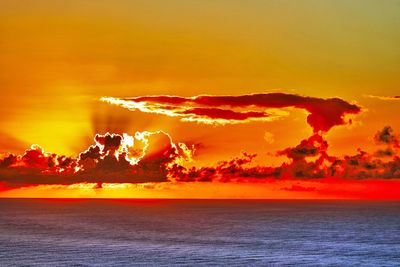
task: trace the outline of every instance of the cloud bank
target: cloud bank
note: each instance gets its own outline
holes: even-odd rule
[[[360,149],[353,155],[347,155],[343,157],[328,155],[328,143],[322,135],[315,134],[310,137],[301,141],[297,146],[287,148],[277,152],[277,155],[287,157],[289,161],[277,167],[267,166],[251,166],[252,160],[257,156],[245,153],[240,157],[227,161],[223,161],[214,167],[207,167],[187,169],[173,174],[182,181],[220,181],[224,182],[235,181],[257,181],[265,179],[312,179],[329,178],[352,179],[365,179],[376,178],[385,179],[400,178],[400,165],[399,148],[397,143],[393,141],[388,142],[385,138],[385,149],[379,149],[373,153],[369,153]],[[385,127],[382,131],[378,131],[375,136],[386,136],[388,127]],[[380,145],[383,143],[375,141]],[[388,139],[393,140],[394,136]]]
[[[98,183],[100,187],[102,183],[137,183],[173,181],[178,182],[208,182],[212,181],[225,182],[238,182],[267,181],[271,179],[313,179],[326,178],[359,179],[378,178],[385,179],[400,178],[400,163],[398,137],[390,127],[385,127],[374,135],[374,139],[379,148],[375,153],[369,153],[359,149],[356,154],[339,157],[329,155],[327,151],[329,146],[323,135],[317,133],[302,141],[296,146],[286,148],[276,152],[276,156],[285,156],[288,160],[278,167],[270,166],[253,166],[253,159],[258,155],[246,153],[239,157],[220,162],[214,166],[194,167],[189,167],[188,163],[192,160],[195,148],[182,143],[174,143],[169,135],[163,131],[153,132],[137,132],[133,135],[123,134],[97,134],[94,138],[94,144],[83,151],[75,158],[58,155],[46,152],[35,144],[22,155],[5,155],[0,161],[0,182],[10,186],[51,184]]]
[[[132,136],[125,134],[97,134],[94,138],[95,143],[86,150],[81,152],[77,158],[67,157],[45,152],[41,147],[34,145],[25,151],[24,155],[16,155],[10,154],[3,157],[0,161],[0,182],[12,185],[39,184],[69,184],[86,182],[91,183],[120,183],[127,182],[131,183],[160,182],[166,181],[170,178],[169,174],[170,165],[176,164],[181,166],[185,162],[190,161],[194,151],[194,147],[189,147],[182,143],[174,143],[168,134],[158,130],[158,132],[137,132]]]

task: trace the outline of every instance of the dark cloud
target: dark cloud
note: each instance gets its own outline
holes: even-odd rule
[[[288,148],[278,152],[277,154],[280,155],[286,155],[286,156],[294,161],[302,160],[308,157],[319,156],[317,155],[324,154],[325,156],[328,146],[327,140],[326,142],[321,135],[316,134],[314,135],[313,135],[309,138],[301,141],[301,143],[295,147],[291,148]]]
[[[395,136],[393,129],[389,126],[387,126],[382,129],[382,130],[377,132],[374,137],[375,142],[379,144],[394,145],[395,147],[399,147],[399,138],[396,134]]]
[[[391,157],[395,155],[395,151],[391,148],[388,148],[384,149],[379,149],[373,154],[377,157]]]
[[[173,169],[177,172],[174,175],[182,181],[205,181],[216,180],[225,182],[230,181],[239,181],[257,179],[289,179],[293,178],[304,179],[329,178],[357,179],[374,178],[381,178],[385,179],[396,178],[400,178],[400,158],[394,149],[389,148],[384,150],[380,149],[373,153],[368,153],[359,149],[357,154],[340,157],[328,155],[328,144],[322,135],[315,134],[310,137],[301,141],[297,146],[287,148],[281,151],[277,152],[277,155],[285,156],[290,160],[277,167],[267,166],[251,166],[251,162],[255,155],[243,154],[243,156],[229,161],[225,161],[221,162],[214,167],[208,167],[185,169]],[[384,129],[376,134],[378,135],[388,132]]]
[[[217,181],[221,182],[260,181],[270,179],[302,179],[333,178],[354,179],[377,178],[387,179],[400,178],[400,160],[393,136],[397,136],[390,127],[386,127],[375,134],[375,140],[380,144],[388,145],[385,149],[379,149],[373,153],[369,153],[360,149],[356,154],[339,157],[328,155],[328,143],[321,134],[316,133],[301,141],[298,145],[278,151],[277,155],[286,157],[287,161],[279,166],[254,166],[253,159],[258,155],[245,153],[239,157],[229,160],[219,162],[216,166],[194,167],[186,167],[184,163],[191,160],[194,149],[182,143],[173,143],[169,135],[163,132],[137,132],[134,136],[115,134],[97,134],[94,139],[95,143],[76,158],[67,157],[45,152],[35,144],[22,155],[7,154],[0,161],[0,182],[15,186],[26,184],[69,184],[85,182],[92,183],[134,183],[171,181],[186,182],[200,182]]]
[[[14,164],[16,164],[17,160],[17,157],[15,155],[11,154],[4,157],[4,158],[0,160],[0,169],[8,168],[10,166]]]
[[[204,117],[211,119],[236,120],[234,121],[247,120],[254,118],[264,118],[269,116],[267,113],[263,112],[250,111],[248,112],[239,112],[230,110],[214,108],[193,108],[182,111],[182,114],[190,115],[194,115]]]

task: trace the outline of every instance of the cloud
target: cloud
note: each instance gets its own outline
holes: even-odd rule
[[[289,187],[284,187],[280,189],[287,191],[306,192],[311,192],[316,190],[316,187],[306,187],[299,185],[292,185]]]
[[[391,157],[395,155],[395,151],[391,148],[387,148],[385,149],[381,149],[377,150],[374,154],[374,156],[379,157]]]
[[[400,100],[400,96],[383,96],[369,95],[365,95],[365,97],[377,99],[382,100],[393,101]]]
[[[307,122],[313,129],[315,133],[328,131],[334,126],[346,124],[345,116],[349,114],[357,114],[361,112],[361,108],[355,104],[351,104],[339,98],[332,98],[326,99],[281,93],[266,93],[264,94],[255,94],[235,96],[223,96],[203,95],[191,97],[169,96],[145,96],[126,98],[119,98],[105,97],[101,98],[102,101],[121,106],[131,110],[136,110],[147,113],[152,113],[181,118],[182,121],[193,121],[203,123],[229,124],[240,123],[244,123],[254,121],[266,121],[273,120],[280,117],[285,113],[281,109],[290,108],[305,109],[309,114],[307,118]]]

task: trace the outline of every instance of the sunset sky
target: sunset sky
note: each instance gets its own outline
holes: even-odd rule
[[[400,185],[399,134],[400,74],[400,1],[377,0],[221,1],[112,1],[47,1],[0,1],[0,8],[0,146],[0,197],[89,197],[246,198],[400,198]],[[139,147],[117,145],[109,150],[121,165],[121,153],[131,153],[130,164],[147,179],[135,177],[129,181],[130,169],[120,173],[120,177],[109,180],[105,151],[90,163],[77,158],[92,145],[108,147],[106,132],[131,135]],[[68,157],[77,162],[54,173],[47,161],[33,164],[23,156],[33,143],[47,151]],[[217,170],[222,162],[250,157],[257,154],[243,169],[236,161],[238,168],[226,181],[222,172],[205,183],[204,168]],[[156,163],[163,168],[172,168],[172,163],[187,169],[167,173],[164,180],[150,170]],[[293,178],[299,167],[317,158],[325,161]],[[346,171],[351,156],[363,154],[356,158],[361,169]],[[16,156],[9,165],[3,160],[11,154]],[[293,155],[305,147],[308,154],[304,156]],[[112,165],[113,177],[121,169]],[[132,139],[125,137],[118,141],[127,142]],[[249,169],[256,176],[248,178]],[[142,168],[141,159],[149,164]],[[146,142],[151,144],[145,152]],[[197,170],[190,173],[192,166]]]

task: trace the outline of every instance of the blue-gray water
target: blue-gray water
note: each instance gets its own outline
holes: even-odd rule
[[[215,265],[246,266],[320,266],[400,266],[400,202],[378,201],[260,201],[174,200],[20,200],[1,199],[0,204],[0,266],[130,266],[134,265],[149,266],[211,266]]]

